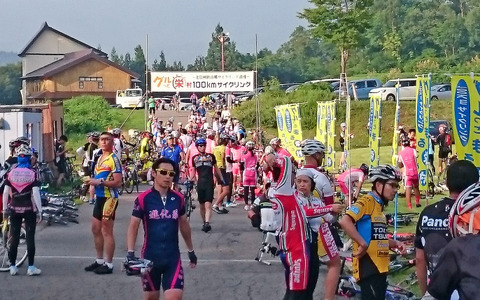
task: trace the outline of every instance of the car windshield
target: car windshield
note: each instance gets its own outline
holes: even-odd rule
[[[395,87],[396,83],[397,85],[397,80],[391,80],[387,82],[384,84],[384,87]]]

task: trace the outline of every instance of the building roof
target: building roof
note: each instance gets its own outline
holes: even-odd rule
[[[107,99],[115,99],[116,93],[115,91],[111,92],[97,91],[84,92],[86,91],[68,92],[51,92],[46,90],[44,91],[36,92],[27,97],[27,99],[32,100],[40,100],[47,99],[55,101],[60,100],[68,99],[84,95],[92,95],[101,96]]]
[[[88,60],[93,59],[116,68],[124,72],[129,74],[135,78],[140,78],[139,74],[136,73],[116,63],[111,61],[104,57],[99,55],[92,49],[85,49],[87,50],[75,51],[77,52],[66,53],[63,58],[53,62],[47,65],[25,75],[20,79],[46,78],[51,77],[54,75],[73,67]]]
[[[107,53],[104,52],[96,48],[76,39],[54,28],[50,27],[47,23],[48,22],[44,22],[38,32],[30,41],[18,55],[18,56],[23,57],[25,56],[28,50],[34,43],[43,32],[47,30],[51,30],[57,34],[62,36],[75,42],[85,47],[92,49],[100,55],[103,56],[108,57]]]

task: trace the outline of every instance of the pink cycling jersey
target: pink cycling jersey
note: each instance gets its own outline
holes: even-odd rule
[[[236,147],[232,147],[231,150],[232,160],[237,161],[237,163],[233,163],[232,168],[234,175],[239,175],[240,173],[240,168],[239,163],[241,159],[242,154],[244,150],[244,147],[242,146],[234,146]]]
[[[243,178],[243,185],[246,186],[255,186],[256,184],[256,173],[257,175],[256,169],[258,158],[256,154],[252,154],[252,152],[248,151],[248,152],[242,155],[241,157],[241,161],[244,165]]]
[[[399,161],[401,161],[404,166],[404,170],[405,176],[411,177],[414,178],[418,178],[418,174],[416,160],[416,150],[413,148],[409,147],[405,147],[399,154]]]
[[[280,148],[277,152],[277,156],[285,156],[289,158],[292,157],[292,156],[289,151],[285,149],[280,147]]]

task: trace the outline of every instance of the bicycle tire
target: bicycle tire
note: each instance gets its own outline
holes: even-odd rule
[[[186,205],[185,210],[186,208],[186,216],[188,221],[190,221],[192,210],[192,200],[190,192],[186,198],[185,205]]]
[[[132,193],[133,191],[133,187],[136,186],[136,190],[138,194],[139,191],[139,183],[137,171],[135,168],[132,173]]]
[[[132,194],[134,188],[134,184],[131,172],[129,170],[126,174],[125,179],[125,190],[128,194]]]
[[[0,272],[4,272],[9,271],[10,263],[9,264],[8,253],[9,245],[11,240],[4,237],[3,233],[0,243]],[[20,232],[20,238],[17,255],[17,260],[15,264],[18,267],[22,265],[26,259],[28,254],[26,246],[26,232],[22,225]],[[7,237],[9,231],[7,229]]]

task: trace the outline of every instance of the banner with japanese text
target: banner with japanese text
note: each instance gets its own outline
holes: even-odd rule
[[[371,124],[369,135],[370,157],[370,167],[375,167],[379,165],[379,159],[380,141],[381,137],[380,136],[381,118],[382,114],[381,107],[382,104],[381,95],[377,95],[370,97],[370,111],[369,116]]]
[[[317,123],[316,134],[315,138],[319,141],[326,145],[327,141],[327,110],[328,102],[317,102]]]
[[[454,137],[457,155],[459,160],[468,160],[474,163],[477,168],[480,172],[480,75],[470,76],[460,76],[454,75],[452,78],[452,93],[454,118],[453,125]]]
[[[326,123],[327,127],[326,132],[327,130],[327,144],[326,142],[327,151],[325,159],[325,169],[328,171],[333,172],[335,168],[335,141],[336,107],[336,101],[329,101],[327,105],[327,121]]]
[[[275,107],[278,131],[278,137],[281,139],[283,147],[287,149],[294,157],[297,161],[298,160],[303,157],[301,150],[302,133],[300,112],[298,104],[289,104]]]
[[[424,76],[418,76],[416,84],[416,138],[417,162],[419,185],[419,189],[423,192],[428,190],[427,166],[428,162],[428,147],[430,116],[430,98],[431,82],[429,78]]]
[[[169,92],[173,93],[178,92],[241,92],[253,91],[255,87],[254,84],[254,71],[240,71],[238,72],[151,72],[151,83],[150,87],[152,92]]]

